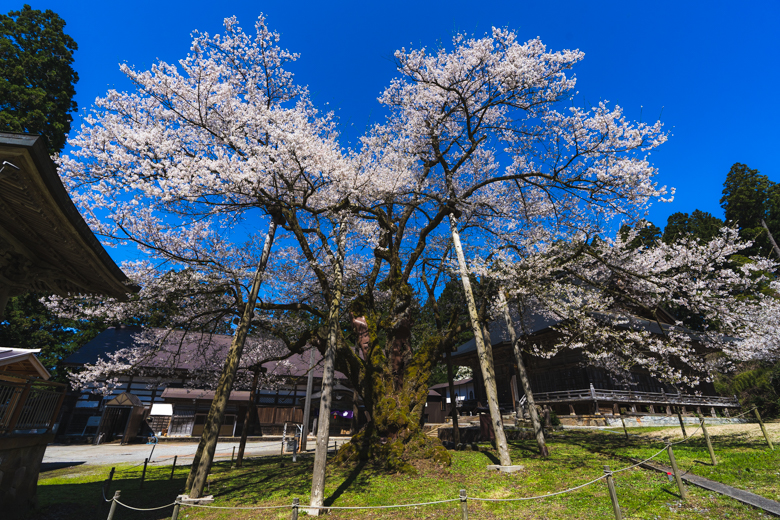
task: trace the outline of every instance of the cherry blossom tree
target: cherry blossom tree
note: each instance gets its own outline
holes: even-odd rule
[[[736,230],[724,227],[718,236],[704,244],[689,235],[671,243],[659,243],[650,247],[633,247],[637,229],[609,240],[597,239],[553,243],[529,253],[526,258],[511,264],[502,263],[481,273],[502,280],[520,316],[527,316],[527,309],[546,314],[558,322],[559,339],[553,344],[535,344],[527,337],[523,338],[523,347],[534,354],[549,357],[563,348],[581,349],[590,362],[620,374],[638,366],[663,382],[695,389],[701,381],[710,381],[715,373],[728,370],[734,363],[754,359],[773,359],[778,355],[777,342],[769,340],[769,329],[780,314],[780,300],[757,291],[772,275],[776,265],[760,256],[737,267],[730,258],[751,245],[740,241]],[[694,331],[678,320],[672,321],[665,310],[671,307],[698,316],[700,325]]]
[[[495,224],[510,235],[549,222],[561,230],[582,227],[592,231],[617,214],[633,214],[644,209],[651,199],[662,197],[666,191],[651,181],[656,170],[647,162],[646,153],[666,140],[659,124],[632,123],[625,118],[622,109],[602,103],[588,110],[573,106],[575,78],[567,72],[584,56],[578,51],[549,52],[539,39],[520,44],[510,30],[496,29],[484,37],[470,39],[463,35],[455,36],[451,50],[442,47],[435,51],[402,49],[395,54],[400,75],[379,98],[392,112],[383,130],[393,136],[392,146],[415,159],[421,190],[418,208],[424,205],[431,225],[436,227],[447,218],[475,339],[502,466],[511,464],[498,405],[491,351],[486,345],[473,294],[459,226],[460,219],[482,221],[473,228],[482,231]],[[417,261],[413,256],[398,281],[400,289]]]
[[[259,17],[253,38],[240,30],[234,17],[225,20],[225,35],[194,34],[190,54],[177,65],[160,62],[147,71],[138,71],[124,64],[121,68],[137,89],[129,93],[112,91],[97,101],[78,134],[70,143],[75,152],[60,160],[61,171],[77,202],[87,211],[94,229],[112,241],[134,243],[157,263],[156,270],[191,268],[212,285],[212,290],[236,302],[232,308],[239,318],[233,341],[200,442],[187,486],[195,497],[202,492],[215,449],[217,434],[243,351],[275,233],[283,218],[273,204],[287,185],[279,179],[295,175],[304,160],[304,168],[319,168],[319,161],[331,161],[328,151],[335,151],[328,117],[318,117],[307,97],[306,89],[296,86],[285,65],[298,57],[278,46],[279,35],[268,30],[263,17]],[[246,222],[261,222],[267,214],[268,229],[259,252],[254,235],[246,236],[246,243],[236,240]]]

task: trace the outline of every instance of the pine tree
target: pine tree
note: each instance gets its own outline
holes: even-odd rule
[[[64,32],[65,21],[52,11],[32,10],[28,4],[20,11],[12,11],[6,15],[0,15],[0,130],[5,131],[41,134],[48,138],[50,154],[56,153],[64,148],[72,120],[70,113],[76,110],[77,105],[73,99],[78,76],[71,66],[74,60],[72,54],[78,48],[76,42]]]
[[[741,239],[746,240],[751,240],[755,242],[753,246],[744,252],[747,256],[758,254],[765,256],[771,254],[771,245],[761,223],[764,219],[775,238],[780,234],[780,217],[777,212],[780,207],[780,188],[765,176],[741,163],[736,163],[731,167],[724,184],[723,195],[720,201],[721,206],[724,210],[727,223],[733,223],[739,227]]]

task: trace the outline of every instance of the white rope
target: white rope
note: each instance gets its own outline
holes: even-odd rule
[[[274,509],[289,508],[293,507],[292,505],[262,506],[211,506],[209,505],[181,502],[179,506],[195,507],[216,509],[235,510],[251,510]]]
[[[616,470],[610,472],[613,474],[618,473],[632,469],[645,463],[653,459],[668,449],[665,447],[650,457],[631,466]]]
[[[321,509],[328,510],[332,509],[334,510],[341,509],[345,510],[356,509],[381,509],[398,508],[415,507],[439,504],[459,501],[462,499],[460,498],[450,499],[420,503],[374,506],[300,506],[301,508],[310,509]]]
[[[163,509],[173,506],[177,503],[175,502],[162,506],[151,508],[136,508],[123,503],[116,499],[113,499],[113,501],[122,506],[128,509],[138,511],[151,511]]]

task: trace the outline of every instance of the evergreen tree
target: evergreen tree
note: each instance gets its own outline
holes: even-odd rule
[[[34,293],[25,294],[10,298],[5,310],[4,318],[0,325],[0,346],[19,348],[42,349],[37,357],[50,372],[55,380],[65,381],[65,374],[58,367],[60,362],[100,333],[104,327],[100,322],[80,322],[56,317],[39,301],[42,295]]]
[[[741,163],[736,163],[731,167],[724,184],[723,195],[720,202],[725,214],[726,221],[737,225],[742,239],[755,241],[754,245],[744,253],[749,256],[758,254],[766,256],[771,254],[771,246],[761,221],[765,220],[771,232],[776,239],[780,232],[780,188],[765,176]]]
[[[648,221],[642,220],[635,226],[638,228],[638,232],[635,238],[631,241],[630,246],[633,250],[642,247],[653,247],[661,238],[662,234],[660,228]],[[632,228],[625,224],[620,229],[621,238],[625,240]]]
[[[690,235],[698,239],[702,242],[708,242],[714,238],[725,224],[722,220],[709,213],[696,209],[691,214],[679,212],[673,214],[668,217],[667,224],[663,233],[663,241],[668,244],[686,235]]]
[[[28,4],[20,11],[12,11],[7,15],[0,15],[0,131],[25,132],[45,135],[48,139],[50,153],[60,152],[64,147],[72,119],[70,113],[76,110],[76,103],[73,99],[78,76],[71,66],[73,59],[72,52],[78,49],[76,42],[64,32],[65,21],[52,11],[32,10]]]

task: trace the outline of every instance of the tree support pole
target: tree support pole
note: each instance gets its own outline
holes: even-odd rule
[[[448,346],[445,354],[447,367],[448,379],[448,387],[450,395],[451,412],[453,424],[453,441],[455,445],[459,444],[460,440],[458,420],[457,397],[455,393],[453,369],[450,350]]]
[[[761,221],[762,226],[766,231],[768,235],[768,237],[778,258],[780,258],[780,248],[775,241],[773,236],[768,227],[763,219]]]
[[[324,503],[324,490],[326,463],[329,439],[329,432],[332,392],[334,381],[335,349],[338,341],[339,327],[339,312],[342,295],[345,237],[342,229],[339,229],[337,239],[337,256],[335,262],[333,291],[329,307],[328,322],[328,336],[326,350],[323,361],[323,372],[321,386],[321,395],[312,483],[311,499],[310,506],[322,507]],[[312,508],[307,511],[310,516],[319,516],[325,510]]]
[[[699,415],[700,423],[705,439],[711,460],[713,466],[717,465],[717,462],[713,448],[705,423],[703,415]]]
[[[523,362],[521,350],[505,296],[503,287],[499,287],[498,302],[501,308],[510,337],[520,380],[526,397],[530,415],[540,453],[544,458],[550,455],[545,441],[543,429],[537,411],[529,379]]]
[[[236,462],[236,467],[241,469],[250,425],[254,426],[254,419],[257,415],[256,402],[256,394],[258,385],[259,375],[261,367],[256,365],[253,369],[253,378],[249,401],[239,446],[238,456]]]
[[[760,425],[763,434],[771,450],[774,450],[774,448],[767,431],[761,417],[759,412],[758,412],[757,408],[754,408],[754,413]]]
[[[189,497],[198,499],[202,494],[214,455],[218,438],[220,426],[223,420],[229,397],[237,371],[250,324],[254,314],[254,310],[277,226],[283,223],[283,218],[279,215],[274,215],[270,223],[260,261],[254,276],[252,287],[243,310],[241,319],[235,333],[206,421],[185,488],[190,490]]]
[[[307,440],[309,433],[309,429],[311,406],[311,397],[313,390],[313,380],[315,360],[315,349],[311,347],[307,380],[306,393],[303,416],[303,425],[301,441],[301,452],[305,452],[307,449]]]
[[[492,352],[492,345],[486,345],[482,327],[479,321],[476,305],[470,282],[469,274],[464,255],[457,226],[457,218],[451,213],[449,219],[454,248],[457,256],[460,274],[467,303],[468,310],[476,344],[478,357],[483,377],[487,399],[496,440],[496,445],[501,466],[511,466],[511,460],[504,430],[502,417],[499,409]]]

